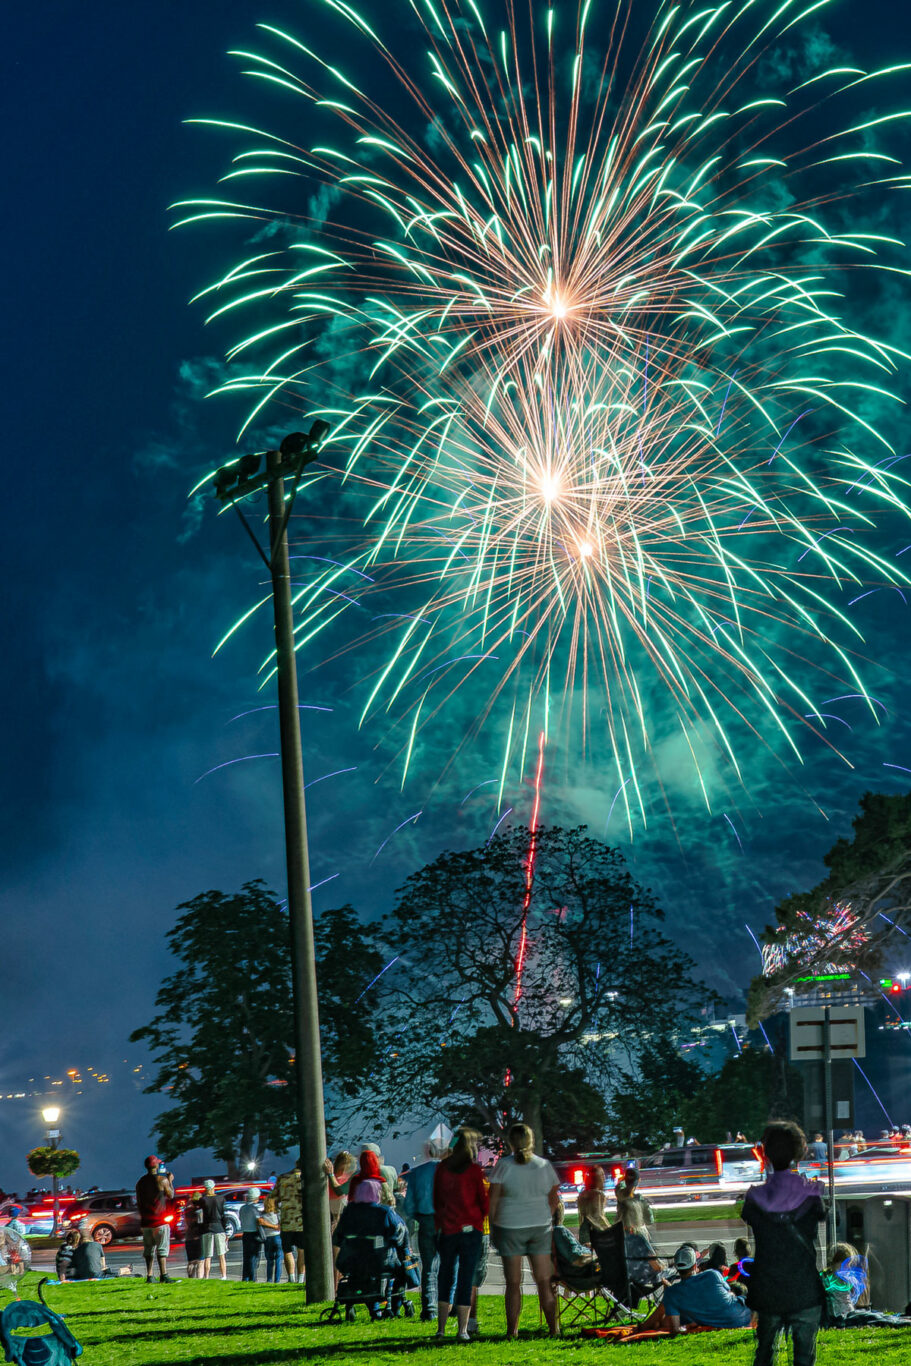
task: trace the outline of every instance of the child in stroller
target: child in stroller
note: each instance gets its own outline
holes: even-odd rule
[[[390,1207],[379,1204],[382,1188],[379,1176],[360,1175],[351,1179],[348,1203],[341,1215],[333,1235],[333,1242],[337,1249],[337,1266],[340,1276],[335,1303],[323,1314],[328,1321],[338,1321],[344,1315],[349,1322],[355,1318],[357,1305],[364,1305],[372,1319],[397,1316],[402,1310],[407,1318],[414,1314],[414,1306],[405,1296],[406,1290],[419,1283],[415,1260],[409,1246],[407,1228],[403,1220]]]

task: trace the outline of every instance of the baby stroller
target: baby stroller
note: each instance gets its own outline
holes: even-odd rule
[[[334,1303],[322,1312],[321,1318],[326,1322],[355,1321],[358,1307],[362,1306],[373,1320],[403,1316],[413,1317],[416,1309],[405,1293],[420,1284],[416,1260],[410,1250],[404,1222],[386,1208],[373,1205],[354,1205],[345,1210],[336,1231],[335,1240],[338,1248],[337,1269],[341,1274]]]

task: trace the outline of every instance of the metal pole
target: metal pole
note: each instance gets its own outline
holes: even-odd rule
[[[828,1205],[826,1226],[827,1232],[827,1257],[836,1240],[836,1216],[835,1201],[833,1097],[831,1067],[831,1010],[827,1005],[824,1010],[824,1097],[827,1150]]]
[[[329,1220],[328,1187],[322,1167],[326,1156],[325,1130],[314,935],[310,892],[308,848],[288,544],[284,521],[284,484],[281,452],[268,452],[268,496],[283,787],[294,1020],[296,1094],[300,1142],[307,1303],[330,1301],[334,1296],[334,1279]]]
[[[59,1186],[57,1174],[52,1172],[53,1213],[52,1237],[56,1237],[58,1232],[59,1214]],[[56,1137],[52,1135],[49,1130],[49,1139],[52,1150],[56,1151],[59,1141],[59,1130]]]

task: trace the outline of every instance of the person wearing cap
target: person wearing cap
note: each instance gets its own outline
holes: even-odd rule
[[[751,1325],[753,1315],[738,1296],[733,1293],[718,1270],[697,1271],[697,1253],[690,1243],[679,1246],[672,1261],[680,1279],[665,1289],[662,1304],[664,1323],[673,1337],[679,1333],[682,1325],[691,1324],[714,1328],[745,1328]]]
[[[170,1221],[172,1217],[174,1191],[171,1179],[157,1156],[151,1155],[144,1160],[145,1173],[136,1184],[136,1198],[140,1218],[147,1283],[152,1281],[153,1263],[157,1257],[160,1283],[169,1283],[173,1279],[167,1275],[167,1260],[170,1249]]]
[[[263,1239],[260,1229],[258,1204],[261,1192],[258,1187],[251,1187],[246,1191],[244,1202],[240,1209],[239,1216],[242,1238],[242,1281],[256,1282],[263,1245]]]
[[[214,1181],[208,1178],[204,1184],[204,1193],[200,1201],[202,1235],[201,1239],[202,1271],[203,1278],[208,1279],[210,1275],[212,1257],[218,1256],[222,1281],[227,1280],[227,1227],[224,1217],[224,1195],[216,1193]]]

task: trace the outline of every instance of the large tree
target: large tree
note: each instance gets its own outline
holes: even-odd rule
[[[911,927],[911,794],[891,795],[865,793],[860,802],[860,814],[853,820],[853,838],[840,838],[822,859],[828,871],[826,877],[810,890],[789,895],[775,909],[776,925],[765,930],[767,970],[753,980],[747,1011],[751,1024],[777,1010],[783,1005],[785,990],[799,977],[822,971],[863,969],[872,974],[907,937]]]
[[[673,1140],[675,1127],[684,1123],[682,1113],[687,1100],[700,1091],[707,1078],[696,1059],[681,1053],[676,1039],[653,1037],[644,1046],[634,1067],[625,1067],[619,1073],[611,1107],[610,1145],[624,1151],[650,1152]]]
[[[164,980],[156,1000],[159,1012],[151,1022],[130,1036],[151,1046],[158,1071],[146,1091],[168,1095],[171,1105],[157,1118],[155,1135],[171,1158],[196,1147],[209,1148],[227,1164],[231,1176],[242,1176],[245,1161],[260,1159],[266,1150],[280,1154],[296,1142],[293,1027],[289,925],[286,911],[261,881],[252,881],[235,894],[209,891],[178,907],[179,919],[166,938],[180,966]],[[369,1011],[359,1002],[383,963],[377,948],[361,937],[362,927],[351,906],[326,911],[315,924],[322,1048],[330,1124],[332,1106],[358,1093],[374,1067],[375,1043]]]
[[[650,1035],[665,1037],[683,1024],[699,993],[688,958],[658,931],[663,916],[650,893],[633,879],[620,853],[591,837],[582,829],[547,829],[508,832],[475,850],[445,853],[408,879],[400,890],[390,920],[370,925],[366,933],[400,959],[369,994],[378,1046],[372,1086],[380,1118],[389,1123],[435,1111],[479,1120],[488,1134],[498,1134],[518,1116],[552,1145],[595,1142],[609,1121],[607,1097],[620,1069],[634,1067]]]
[[[798,1068],[790,1066],[783,1051],[778,1056],[763,1048],[745,1047],[742,1052],[727,1059],[720,1071],[706,1078],[694,1092],[683,1100],[680,1108],[681,1122],[687,1133],[697,1135],[705,1141],[722,1141],[727,1133],[742,1131],[749,1140],[758,1140],[770,1119],[803,1120],[803,1084]]]
[[[148,1043],[158,1070],[146,1092],[166,1094],[172,1105],[156,1119],[156,1139],[170,1158],[197,1147],[212,1149],[233,1176],[240,1175],[244,1161],[260,1158],[266,1150],[284,1153],[292,1140],[295,1122],[290,1009],[291,985],[288,920],[275,898],[259,880],[246,883],[237,894],[208,891],[179,906],[180,917],[166,939],[180,967],[164,980],[156,998],[158,1012],[151,1022],[133,1033],[130,1040]]]

